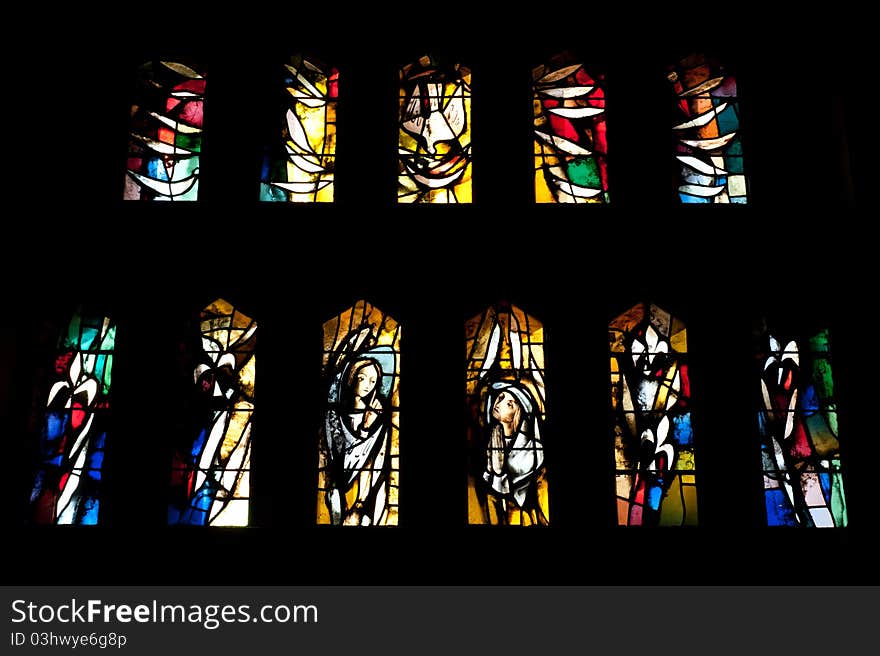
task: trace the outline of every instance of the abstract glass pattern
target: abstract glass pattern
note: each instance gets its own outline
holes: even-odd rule
[[[498,525],[547,525],[549,521],[549,499],[542,432],[546,417],[544,374],[544,333],[542,323],[513,305],[500,304],[465,322],[467,370],[466,387],[468,470],[468,523]]]
[[[427,54],[415,63],[404,66],[400,71],[399,120],[399,144],[398,203],[470,203],[472,198],[471,175],[471,71],[460,64],[444,65]]]
[[[196,363],[189,372],[193,391],[192,425],[186,446],[175,451],[171,479],[171,495],[168,518],[169,524],[208,526],[247,526],[249,522],[251,440],[255,407],[255,358],[257,323],[223,299],[218,299],[201,311]]]
[[[634,526],[697,525],[696,486],[693,431],[691,422],[686,325],[655,305],[639,304],[613,320],[609,326],[611,389],[618,525]]]
[[[336,146],[336,121],[339,75],[338,70],[297,54],[283,68],[283,82],[285,93],[281,138],[265,154],[261,175],[260,200],[287,202],[332,202],[334,198],[334,177]]]
[[[734,203],[745,204],[747,200],[747,180],[744,173],[736,82],[735,76],[726,73],[718,63],[701,54],[691,54],[670,68],[667,76],[674,88],[678,107],[676,123],[673,127],[676,140],[676,157],[680,172],[679,196],[682,203]]]
[[[198,199],[200,157],[204,114],[203,110],[206,81],[203,73],[182,63],[166,61],[151,61],[141,65],[135,100],[131,108],[131,126],[127,167],[123,197],[126,200],[164,201],[194,201]]]
[[[836,404],[834,394],[829,333],[826,328],[807,340],[784,339],[769,332],[765,327],[758,333],[757,365],[760,372],[761,408],[758,414],[758,426],[762,450],[762,464],[767,522],[770,526],[838,527],[847,526],[847,512],[841,467]]]
[[[107,439],[111,389],[111,376],[116,335],[116,323],[108,317],[89,316],[78,310],[58,342],[58,352],[54,366],[55,381],[49,391],[39,444],[39,464],[30,500],[33,522],[40,524],[94,525],[99,522],[102,472],[105,444]]]
[[[319,437],[317,523],[339,525],[397,525],[399,489],[399,416],[400,348],[401,328],[397,321],[366,301],[362,301],[323,324],[323,373],[326,404]]]
[[[533,109],[534,113],[535,197],[537,203],[609,203],[607,160],[607,146],[605,112],[604,76],[600,74],[591,76],[573,54],[567,51],[552,58],[546,63],[532,70]]]

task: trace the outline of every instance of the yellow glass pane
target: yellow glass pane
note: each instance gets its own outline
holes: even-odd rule
[[[692,450],[688,449],[682,449],[677,455],[674,469],[682,471],[691,471],[695,470],[694,454]]]
[[[682,329],[678,332],[673,334],[670,340],[670,345],[673,350],[680,353],[687,353],[687,333],[686,329]]]
[[[662,382],[658,389],[654,407],[655,410],[664,410],[667,405],[667,397],[672,392],[674,397],[675,393],[672,388],[675,377],[678,371],[678,364],[674,362],[670,364]]]
[[[330,524],[330,518],[329,511],[323,500],[319,497],[317,501],[317,507],[316,511],[317,521],[318,524]]]
[[[681,492],[681,485],[678,477],[674,477],[670,485],[668,490],[664,496],[660,508],[660,518],[659,522],[661,526],[674,526],[681,525],[684,514],[684,509],[682,505]]]
[[[615,443],[615,463],[618,470],[630,469],[634,466],[631,460],[626,457],[626,452],[624,447],[623,428],[616,424],[614,427]],[[627,494],[629,493],[631,481],[627,478]],[[618,488],[620,485],[621,478],[618,477]]]
[[[697,496],[696,487],[692,485],[684,485],[682,488],[682,493],[684,497],[685,507],[687,510],[687,514],[685,520],[685,525],[692,526],[698,525],[698,517]]]
[[[537,488],[538,494],[538,504],[544,516],[549,519],[550,518],[549,507],[549,495],[547,481],[542,476],[539,480]]]
[[[208,314],[218,315],[222,316],[229,315],[233,312],[233,306],[228,302],[223,299],[217,299],[206,307],[203,315],[207,313]],[[230,325],[227,322],[226,325]]]
[[[249,409],[244,411],[233,411],[229,416],[228,426],[221,445],[221,460],[225,461],[243,438],[246,437],[245,431],[249,429],[249,424],[251,413]]]
[[[242,367],[239,372],[239,381],[240,387],[244,396],[249,399],[252,399],[254,394],[255,380],[255,356],[250,356]]]
[[[539,167],[541,161],[536,158],[535,185],[535,199],[536,203],[552,203],[556,201],[546,182],[545,177]]]
[[[609,329],[609,341],[610,351],[613,353],[622,353],[626,351],[626,346],[624,343],[624,338],[625,334],[623,331],[614,329]]]
[[[471,479],[468,486],[468,524],[473,525],[486,523],[478,500],[477,493],[474,486],[474,481]]]

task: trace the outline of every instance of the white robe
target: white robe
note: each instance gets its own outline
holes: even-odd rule
[[[513,437],[504,437],[504,452],[505,456],[503,470],[499,472],[493,469],[491,453],[489,453],[486,470],[483,474],[484,479],[496,493],[507,496],[511,495],[519,507],[523,506],[529,485],[533,479],[536,471],[543,465],[544,457],[542,444],[539,439],[527,436],[524,432],[518,431]]]

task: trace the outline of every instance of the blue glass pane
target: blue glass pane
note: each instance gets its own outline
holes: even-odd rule
[[[95,498],[85,498],[82,503],[83,512],[82,519],[80,523],[86,525],[96,525],[98,522],[99,500]]]
[[[765,497],[768,525],[773,526],[796,526],[797,522],[783,490],[779,489],[765,490]]]
[[[654,510],[658,510],[661,501],[662,491],[660,487],[656,486],[652,486],[648,491],[647,503],[650,508]]]
[[[820,409],[819,400],[814,385],[809,385],[803,392],[802,400],[804,415],[808,417],[814,414]]]
[[[53,441],[59,438],[63,433],[66,427],[67,421],[69,414],[66,412],[49,412],[46,416],[46,438]]]
[[[675,438],[681,446],[691,446],[693,439],[693,432],[692,430],[690,413],[673,418],[673,434]]]
[[[829,473],[820,473],[819,476],[820,485],[826,502],[831,499],[831,477]]]
[[[683,203],[694,204],[707,204],[711,202],[710,199],[693,196],[683,193],[679,193],[680,198]]]

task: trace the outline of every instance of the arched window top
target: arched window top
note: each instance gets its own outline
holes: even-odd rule
[[[250,519],[250,470],[253,420],[255,409],[255,359],[257,323],[224,299],[217,299],[204,308],[199,315],[198,352],[188,354],[190,370],[186,372],[191,390],[190,416],[179,437],[173,458],[168,518],[169,524],[205,526],[248,526]]]
[[[465,339],[467,359],[466,378],[466,404],[468,411],[468,524],[547,526],[549,522],[549,496],[544,451],[546,409],[544,339],[542,323],[515,306],[502,303],[465,322]]]
[[[681,202],[694,204],[717,203],[747,203],[748,190],[747,179],[744,172],[736,78],[727,72],[718,61],[702,53],[692,53],[670,66],[667,75],[676,96],[677,110],[673,130],[676,141],[676,156],[680,177],[678,192]]]
[[[539,203],[609,203],[608,184],[604,73],[595,71],[589,72],[583,61],[570,51],[563,51],[532,70],[532,82],[535,143],[535,200]]]
[[[459,63],[448,63],[426,54],[415,62],[405,65],[399,70],[399,110],[398,203],[469,203],[472,199],[471,162],[471,70]]]
[[[194,201],[198,199],[200,158],[204,117],[204,100],[206,89],[205,71],[192,62],[158,60],[145,62],[138,71],[139,78],[132,109],[131,128],[123,199],[153,201]]]
[[[610,351],[615,352],[625,352],[632,348],[631,342],[641,337],[646,339],[649,332],[657,338],[651,337],[652,343],[657,344],[661,340],[665,340],[668,344],[671,351],[682,353],[687,353],[686,326],[682,321],[653,303],[639,303],[620,315],[610,322],[609,329]]]
[[[218,298],[206,306],[200,313],[200,329],[202,337],[203,350],[213,360],[216,353],[221,355],[229,353],[252,355],[255,349],[257,325],[256,321],[239,310],[236,306],[222,298]]]
[[[352,307],[324,323],[322,368],[325,405],[319,437],[317,524],[397,526],[399,498],[400,352],[401,328],[397,321],[366,301],[360,300]]]
[[[654,304],[642,303],[619,315],[609,325],[610,362],[611,366],[610,391],[613,419],[612,432],[614,443],[618,524],[632,526],[697,525],[695,457],[690,408],[690,380],[687,360],[686,327],[683,322]]]
[[[337,110],[339,95],[339,70],[309,55],[296,54],[280,70],[284,94],[277,113],[280,126],[278,140],[266,148],[261,175],[260,200],[287,202],[333,202],[335,193],[334,174],[335,169]]]

